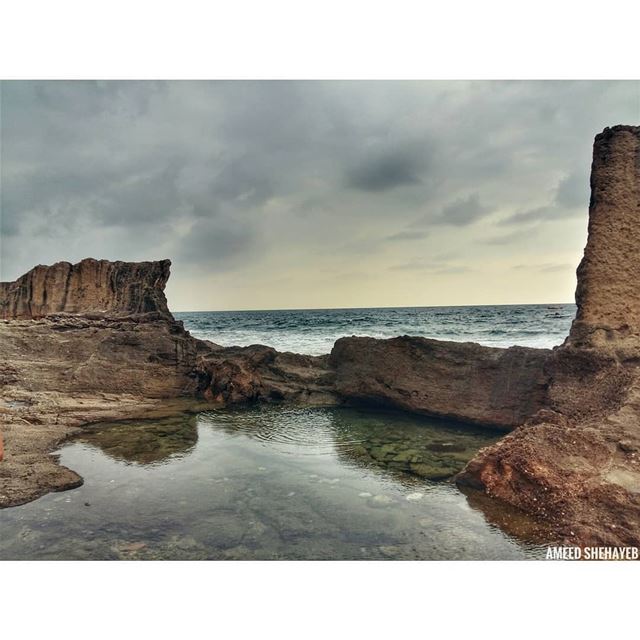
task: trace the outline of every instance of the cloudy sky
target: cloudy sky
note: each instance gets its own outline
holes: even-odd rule
[[[1,162],[0,279],[12,280],[35,265],[89,257],[128,260],[172,259],[173,267],[167,293],[172,310],[244,309],[567,302],[573,299],[576,266],[585,244],[592,140],[606,125],[640,123],[640,82],[345,82],[46,82],[4,81],[0,86]]]

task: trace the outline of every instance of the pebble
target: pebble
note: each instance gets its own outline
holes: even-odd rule
[[[409,494],[404,498],[408,501],[417,501],[422,499],[424,495],[424,493],[420,492],[415,492],[410,494]]]
[[[361,497],[371,497],[372,495],[371,493],[367,492],[362,492],[358,494]]]

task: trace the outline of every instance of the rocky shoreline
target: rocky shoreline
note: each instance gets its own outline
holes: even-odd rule
[[[350,403],[389,407],[513,431],[493,446],[481,450],[456,479],[459,484],[516,507],[552,525],[557,539],[577,544],[640,544],[640,314],[640,296],[636,286],[640,263],[636,251],[640,241],[640,127],[620,126],[606,129],[595,140],[588,244],[578,272],[577,316],[565,345],[553,350],[520,348],[500,349],[404,336],[387,340],[351,337],[338,340],[329,356],[309,356],[281,352],[262,345],[226,348],[194,338],[169,313],[164,292],[171,262],[126,263],[92,260],[37,267],[14,282],[0,284],[0,432],[4,437],[5,455],[0,465],[0,508],[21,504],[47,493],[75,487],[83,481],[76,473],[59,465],[50,452],[85,425],[97,421],[166,416],[175,412],[247,402],[285,402],[316,406]]]
[[[449,343],[410,337],[376,341],[373,349],[368,339],[342,338],[329,356],[309,356],[280,352],[262,345],[226,348],[193,338],[178,321],[155,311],[139,315],[90,312],[83,314],[56,313],[40,318],[0,320],[0,340],[4,346],[0,358],[0,431],[3,435],[7,452],[0,468],[0,508],[30,501],[48,492],[73,488],[83,481],[76,473],[57,464],[50,452],[86,425],[97,422],[167,416],[181,412],[253,402],[290,403],[308,406],[333,406],[343,404],[371,404],[510,430],[541,404],[546,386],[542,366],[548,351],[530,349],[493,349],[469,343]],[[86,260],[74,267],[88,272],[105,268],[96,260]],[[376,369],[378,355],[386,362],[384,374]],[[459,396],[472,400],[459,407]],[[512,380],[505,388],[503,376]]]

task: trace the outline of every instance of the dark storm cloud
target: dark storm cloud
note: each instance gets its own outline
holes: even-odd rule
[[[445,206],[440,216],[433,221],[437,223],[461,226],[469,225],[490,213],[490,208],[481,205],[477,194],[473,194],[465,198],[459,199]]]
[[[524,223],[533,223],[551,219],[560,216],[564,213],[562,209],[557,208],[552,205],[540,207],[519,212],[502,221],[502,224],[514,225]]]
[[[424,166],[424,159],[409,152],[393,152],[365,159],[359,164],[348,171],[346,179],[348,186],[368,192],[378,192],[385,191],[399,187],[419,184],[421,181],[420,174]]]
[[[555,201],[558,206],[570,209],[575,208],[586,208],[589,203],[589,184],[582,172],[575,172],[561,180],[558,186]]]
[[[538,223],[541,222],[559,220],[586,215],[586,209],[579,210],[575,208],[565,208],[553,203],[547,206],[544,206],[519,212],[502,221],[502,224],[512,225]]]
[[[283,259],[273,281],[292,269],[314,268],[312,260],[330,259],[346,272],[366,272],[360,261],[384,255],[384,269],[457,274],[475,264],[474,247],[489,243],[495,252],[516,252],[511,247],[530,240],[529,228],[539,229],[543,241],[546,223],[586,214],[591,146],[594,134],[608,125],[637,119],[638,84],[625,82],[63,82],[6,81],[1,84],[1,130],[2,142],[0,228],[2,279],[13,279],[36,263],[81,259],[87,255],[115,259],[174,258],[174,274],[180,274],[181,265],[224,271],[241,268],[267,271],[281,255],[296,253],[295,266]],[[425,252],[446,250],[453,241],[466,245],[464,259],[430,264],[421,261]],[[488,240],[476,239],[480,230]]]
[[[426,215],[413,222],[410,226],[420,228],[435,225],[467,226],[477,221],[491,213],[491,208],[481,205],[478,194],[474,194],[461,198],[459,198],[445,205],[437,215]]]
[[[518,212],[502,221],[502,224],[526,224],[565,219],[581,216],[585,216],[588,209],[589,199],[589,182],[581,172],[574,172],[560,180],[556,188],[554,198],[550,204]]]
[[[245,253],[253,247],[255,237],[251,230],[239,226],[235,227],[230,219],[227,224],[215,219],[207,220],[198,220],[189,231],[182,237],[176,253],[176,258],[188,264],[206,264],[219,270],[233,267],[244,259]]]

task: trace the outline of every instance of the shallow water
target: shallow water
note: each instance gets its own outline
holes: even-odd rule
[[[334,309],[201,312],[182,312],[174,314],[195,337],[210,340],[223,346],[245,346],[253,344],[266,344],[279,350],[316,355],[329,353],[337,338],[354,335],[386,338],[407,335],[455,341],[469,341],[495,347],[506,347],[514,345],[548,348],[561,344],[566,336],[575,313],[575,304],[552,304],[548,305],[507,305],[489,306]]]
[[[539,527],[522,516],[473,495],[465,496],[450,482],[428,478],[446,478],[459,470],[478,449],[498,439],[499,433],[400,414],[372,412],[343,408],[288,408],[270,406],[201,413],[162,421],[119,423],[94,428],[60,448],[60,462],[82,474],[86,484],[75,490],[46,496],[26,505],[0,511],[0,559],[514,559],[543,557]]]

